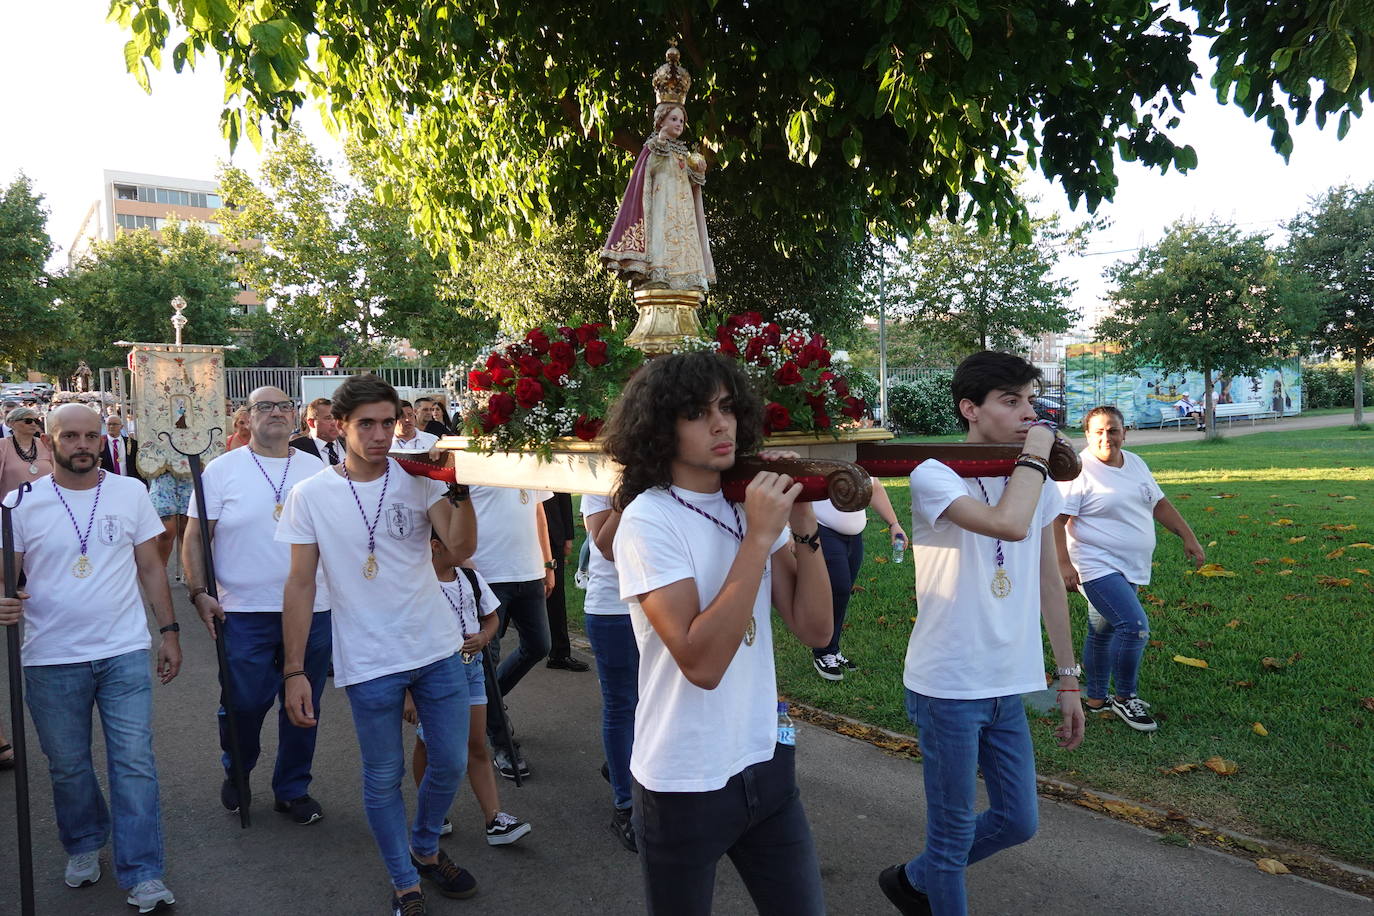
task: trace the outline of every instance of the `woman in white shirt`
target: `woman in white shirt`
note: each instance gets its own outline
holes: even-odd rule
[[[1057,552],[1066,589],[1082,591],[1090,603],[1089,625],[1082,657],[1086,673],[1083,695],[1089,712],[1104,710],[1115,713],[1133,729],[1149,732],[1159,727],[1145,703],[1136,695],[1138,672],[1149,633],[1148,619],[1136,591],[1150,580],[1156,520],[1182,539],[1185,552],[1200,567],[1206,554],[1188,524],[1161,491],[1142,458],[1121,449],[1126,436],[1122,413],[1114,406],[1100,406],[1090,411],[1084,422],[1088,446],[1081,452],[1083,471],[1075,480],[1059,483],[1065,504],[1055,524]],[[1109,696],[1109,681],[1115,681],[1116,693]]]

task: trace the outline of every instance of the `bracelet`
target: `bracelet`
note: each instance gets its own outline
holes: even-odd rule
[[[174,621],[173,622],[159,629],[159,634],[165,634],[170,632],[179,634],[180,630],[179,622]]]
[[[468,485],[464,484],[454,483],[449,486],[446,495],[450,503],[455,505],[468,500],[470,496],[470,491]]]
[[[808,546],[814,552],[820,548],[820,538],[819,529],[808,536],[799,535],[794,531],[792,535],[794,542]]]
[[[1026,452],[1022,452],[1017,457],[1016,461],[1030,461],[1042,464],[1048,467],[1048,459],[1032,453]]]
[[[284,681],[296,676],[304,676],[308,673],[303,669],[283,674],[282,680]]]
[[[1056,693],[1073,692],[1081,692],[1080,688],[1066,688],[1068,689],[1060,688],[1062,689],[1057,689]]]
[[[1038,472],[1042,475],[1042,479],[1048,479],[1048,469],[1040,463],[1033,462],[1025,459],[1015,461],[1014,467],[1023,467],[1031,469]]]
[[[1057,431],[1059,427],[1054,422],[1047,419],[1037,419],[1028,423],[1028,427],[1042,426],[1051,430],[1052,431]]]
[[[204,586],[199,586],[194,588],[190,591],[189,600],[192,604],[201,594],[208,594],[208,588]]]

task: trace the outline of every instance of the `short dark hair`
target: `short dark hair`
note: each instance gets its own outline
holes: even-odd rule
[[[1042,373],[1040,369],[1018,355],[996,351],[980,351],[964,359],[955,370],[951,383],[951,391],[956,417],[966,432],[970,424],[959,409],[960,402],[967,399],[980,406],[990,392],[997,391],[1013,391],[1040,380]]]
[[[323,412],[332,407],[332,402],[329,398],[323,397],[317,397],[308,404],[306,408],[306,415],[310,418],[317,418]]]
[[[639,493],[654,487],[668,487],[671,483],[671,464],[677,453],[676,420],[708,404],[723,386],[733,401],[736,423],[736,454],[747,454],[757,449],[762,440],[763,402],[738,363],[717,353],[703,350],[654,357],[631,378],[610,411],[603,436],[605,452],[622,465],[621,479],[612,497],[614,507],[623,510]]]
[[[428,395],[424,395],[416,398],[414,404],[418,406],[422,402],[426,402],[437,403],[436,399]]]
[[[377,375],[368,373],[351,376],[336,389],[332,396],[331,411],[335,420],[344,420],[357,408],[371,403],[390,402],[395,409],[395,416],[400,416],[400,399],[396,389]]]
[[[401,399],[399,402],[399,406],[403,408],[406,407],[412,407],[413,409],[413,404],[409,400]]]
[[[1083,422],[1083,428],[1085,432],[1092,418],[1099,415],[1107,415],[1113,417],[1125,427],[1125,420],[1122,411],[1113,405],[1099,405],[1088,412],[1085,416]]]

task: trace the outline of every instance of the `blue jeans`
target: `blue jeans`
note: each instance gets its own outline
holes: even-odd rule
[[[409,853],[427,857],[437,852],[440,829],[466,770],[470,704],[468,678],[458,653],[420,668],[346,686],[363,763],[363,799],[368,822],[395,889],[405,889],[420,882]],[[429,763],[418,790],[415,820],[407,843],[407,822],[401,786],[406,767],[401,725],[405,694],[409,690],[424,728]]]
[[[487,649],[497,667],[498,686],[503,697],[508,695],[529,670],[548,655],[551,642],[545,600],[543,578],[520,582],[491,583],[492,590],[500,602],[498,613],[500,622],[499,637],[491,642]],[[501,641],[512,621],[519,633],[519,645],[505,659],[501,659]]]
[[[1114,679],[1116,695],[1123,697],[1136,696],[1139,669],[1149,634],[1149,621],[1137,595],[1137,588],[1117,572],[1083,584],[1083,590],[1090,603],[1089,623],[1083,651],[1083,661],[1086,669],[1085,696],[1096,699],[1108,697],[1109,681]]]
[[[795,746],[776,745],[772,759],[746,767],[718,790],[703,792],[653,792],[635,783],[633,818],[649,916],[710,916],[717,864],[722,855],[729,855],[761,916],[819,916],[826,911],[817,854],[795,780]]]
[[[318,727],[302,728],[292,725],[280,700],[284,697],[283,680],[282,613],[228,613],[222,627],[233,692],[232,700],[245,774],[253,771],[261,751],[260,735],[265,716],[276,702],[278,706],[278,749],[272,784],[275,799],[287,802],[308,794]],[[312,686],[312,701],[317,719],[329,668],[332,644],[331,612],[325,611],[313,616],[306,649],[304,669]],[[231,766],[228,718],[222,705],[217,714],[223,767],[228,775]]]
[[[152,686],[147,649],[89,662],[24,668],[28,705],[43,751],[48,759],[59,838],[69,856],[100,850],[113,835],[113,854],[118,884],[126,889],[146,880],[163,878],[164,860],[158,782],[152,744]],[[92,706],[98,706],[105,740],[110,801],[108,809],[98,783],[91,755]]]
[[[854,583],[857,579],[864,555],[862,533],[854,535],[843,535],[821,524],[819,528],[822,549],[830,581],[834,619],[832,639],[826,647],[812,650],[815,658],[839,653],[841,636]]]
[[[635,712],[638,700],[639,652],[629,614],[587,614],[584,618],[584,625],[594,653],[603,701],[602,737],[613,794],[613,804],[618,810],[632,806],[632,779],[629,768],[634,736]]]
[[[1037,832],[1038,812],[1033,752],[1022,697],[1017,695],[971,700],[936,699],[905,690],[907,714],[919,730],[927,813],[927,838],[925,851],[906,865],[906,875],[914,887],[928,895],[935,916],[962,916],[968,911],[964,875],[966,867],[1004,849],[1028,840]],[[981,767],[990,807],[975,814],[977,775]]]

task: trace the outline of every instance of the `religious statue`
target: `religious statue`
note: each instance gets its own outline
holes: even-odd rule
[[[87,363],[84,359],[80,359],[77,367],[73,376],[74,383],[73,387],[76,392],[88,392],[92,390],[92,371]]]
[[[681,137],[688,123],[684,103],[692,79],[679,62],[679,49],[670,47],[665,60],[652,79],[657,103],[654,113],[654,133],[649,136],[637,160],[609,237],[599,254],[603,266],[626,280],[634,290],[695,291],[699,302],[716,278],[705,222],[702,195],[706,169],[705,157],[689,149]]]

